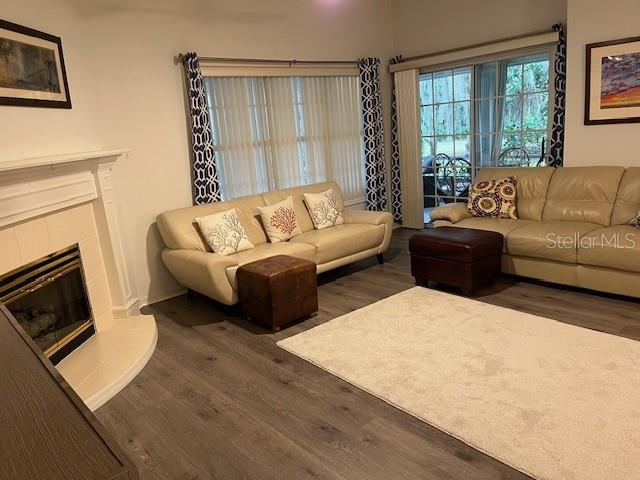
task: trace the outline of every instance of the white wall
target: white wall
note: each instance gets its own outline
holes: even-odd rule
[[[555,23],[566,21],[566,0],[393,0],[393,10],[394,51],[406,57],[445,50],[522,34],[549,28]]]
[[[567,106],[565,152],[565,166],[592,165],[607,165],[640,166],[640,160],[637,146],[640,133],[640,124],[584,125],[585,69],[585,44],[640,35],[640,2],[636,0],[568,0],[568,49]]]
[[[87,32],[85,26],[78,22],[77,14],[73,6],[64,2],[53,2],[49,0],[38,0],[22,1],[0,0],[0,18],[62,37],[64,55],[73,106],[72,110],[9,106],[0,106],[0,162],[21,158],[101,149],[104,145],[96,105],[96,98],[91,71],[87,67],[91,52],[91,47],[87,40]]]
[[[0,0],[0,10],[4,19],[62,36],[74,108],[70,111],[0,107],[0,127],[8,127],[7,135],[2,129],[2,160],[8,160],[36,155],[61,153],[102,148],[130,148],[132,153],[116,167],[114,179],[140,296],[153,301],[176,291],[177,285],[160,261],[161,241],[154,223],[157,213],[191,204],[187,122],[185,114],[182,69],[172,61],[177,53],[193,50],[203,56],[317,59],[355,59],[366,56],[388,57],[392,52],[391,13],[389,0],[184,0],[23,0],[19,2]],[[388,119],[389,90],[388,75],[383,75],[383,86]]]

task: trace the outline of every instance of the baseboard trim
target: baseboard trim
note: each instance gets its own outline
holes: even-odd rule
[[[139,315],[140,311],[140,304],[138,298],[132,298],[124,305],[112,306],[112,313],[115,318],[125,318],[137,315]]]
[[[174,289],[163,292],[145,297],[140,298],[140,302],[139,304],[141,308],[146,306],[173,298],[187,293],[187,289],[183,287],[178,288]]]

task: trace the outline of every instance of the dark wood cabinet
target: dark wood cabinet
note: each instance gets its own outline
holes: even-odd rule
[[[136,469],[109,437],[103,427],[19,325],[4,306],[0,303],[0,480],[27,480],[31,479],[102,480],[138,480]]]

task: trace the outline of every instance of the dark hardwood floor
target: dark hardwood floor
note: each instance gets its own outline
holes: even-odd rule
[[[277,347],[275,342],[413,286],[406,243],[413,231],[397,230],[382,266],[374,258],[319,276],[320,311],[316,316],[275,334],[242,320],[238,309],[226,308],[204,298],[178,297],[146,308],[144,313],[153,313],[158,321],[159,340],[156,352],[140,375],[113,399],[95,413],[139,467],[141,479],[311,479],[493,479],[522,479],[526,476],[401,411]],[[479,300],[630,338],[640,339],[639,302],[505,277],[477,294]]]

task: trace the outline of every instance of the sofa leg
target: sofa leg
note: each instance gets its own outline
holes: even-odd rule
[[[382,253],[376,255],[379,264],[384,264],[384,257]]]

